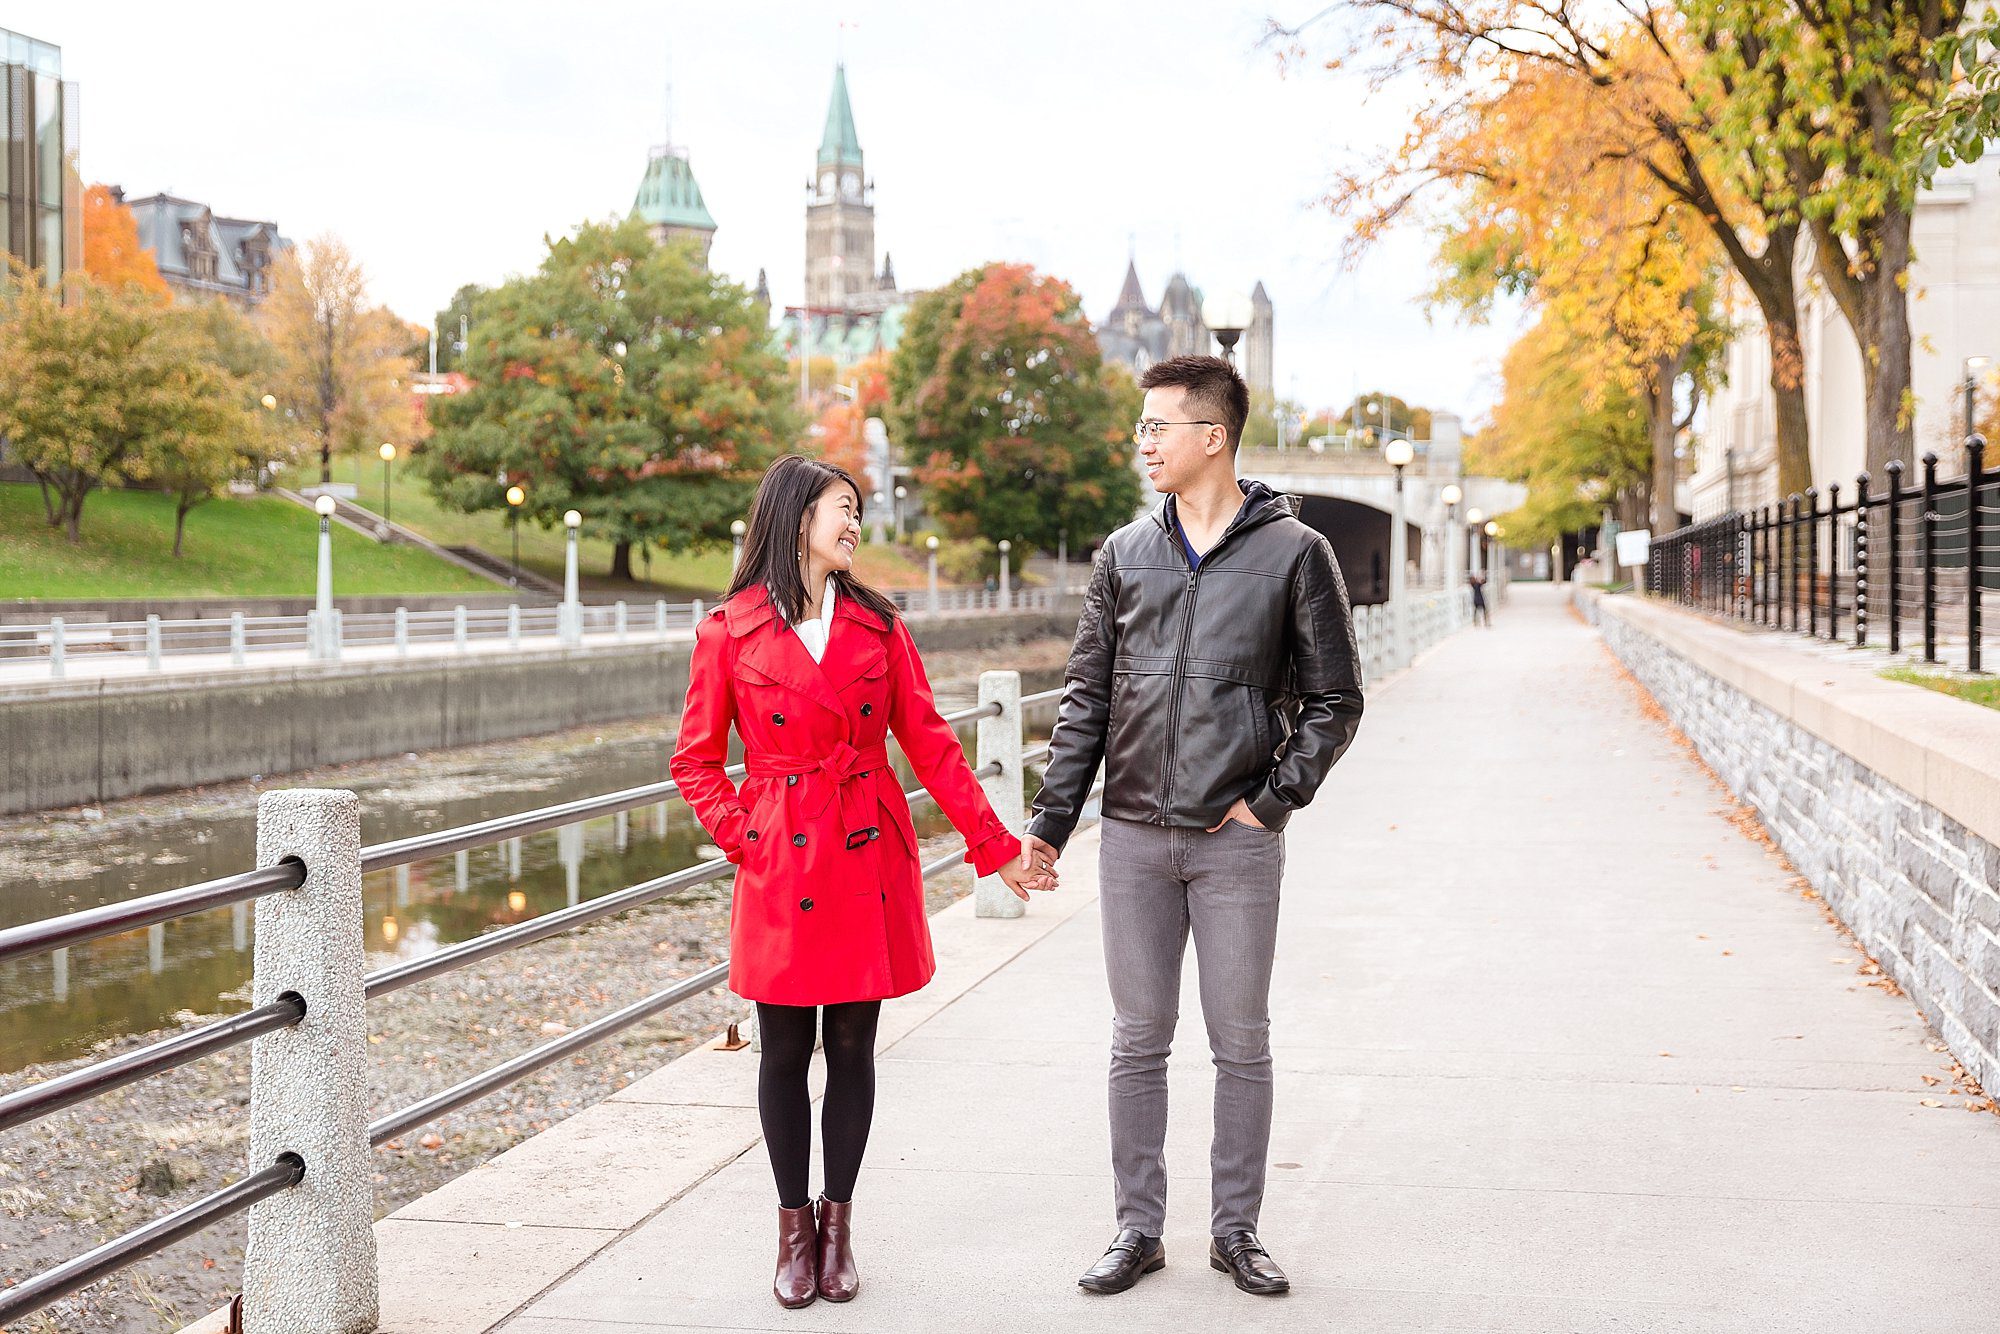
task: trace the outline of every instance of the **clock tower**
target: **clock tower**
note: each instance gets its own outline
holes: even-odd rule
[[[879,287],[874,268],[874,214],[871,183],[867,181],[842,65],[837,65],[834,85],[813,179],[807,185],[806,304],[819,308],[848,308],[856,297]]]

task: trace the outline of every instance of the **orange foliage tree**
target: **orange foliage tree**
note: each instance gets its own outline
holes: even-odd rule
[[[113,198],[109,187],[97,182],[89,186],[83,195],[82,226],[84,245],[83,266],[87,274],[108,288],[133,287],[165,299],[171,291],[160,273],[152,253],[141,246],[133,213],[121,202]]]

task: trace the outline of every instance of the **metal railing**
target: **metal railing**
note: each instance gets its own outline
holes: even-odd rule
[[[114,660],[147,672],[164,672],[169,659],[209,658],[242,667],[257,655],[288,653],[302,660],[315,657],[317,613],[290,616],[250,616],[238,613],[225,618],[82,621],[58,616],[45,623],[0,625],[0,667],[45,664],[49,679],[62,679],[79,660]],[[398,657],[500,647],[519,648],[525,640],[564,641],[564,605],[516,606],[360,613],[332,612],[332,658],[349,649],[390,650]],[[595,645],[661,641],[691,633],[707,606],[699,599],[687,602],[579,604],[579,637]],[[947,614],[1053,609],[1058,593],[1050,588],[999,590],[941,588],[934,602],[924,590],[898,590],[889,595],[905,611]]]
[[[370,1150],[716,986],[729,976],[726,960],[373,1122],[363,1122],[367,1037],[364,1002],[387,993],[734,873],[734,865],[720,857],[363,975],[361,875],[678,798],[678,786],[669,780],[362,848],[357,797],[343,790],[278,790],[259,798],[257,870],[0,931],[0,963],[253,899],[257,905],[252,1008],[0,1097],[0,1130],[16,1128],[74,1104],[244,1043],[256,1041],[250,1100],[252,1170],[242,1180],[0,1292],[0,1326],[19,1319],[223,1219],[251,1210],[242,1300],[254,1327],[308,1334],[373,1327],[377,1319]],[[975,773],[1008,828],[1022,827],[1024,765],[1047,754],[1047,745],[1023,748],[1023,711],[1057,701],[1060,689],[1022,696],[1017,671],[984,672],[978,705],[945,715],[947,723],[978,723]],[[975,886],[978,916],[1018,916],[1023,907],[995,876]],[[305,1282],[275,1257],[307,1243],[325,1251]],[[925,879],[963,862],[957,850],[923,865]],[[932,799],[920,785],[904,794],[913,804]]]
[[[1940,481],[1934,453],[1923,456],[1916,486],[1906,485],[1900,460],[1888,463],[1886,485],[1877,488],[1867,472],[1858,476],[1850,498],[1836,482],[1752,511],[1736,511],[1672,532],[1650,544],[1647,592],[1713,615],[1861,647],[1879,644],[1895,654],[1920,645],[1922,661],[1984,671],[1993,636],[1984,619],[1982,601],[2000,589],[2000,471],[1984,467],[1984,439],[1975,435],[1968,440],[1966,474]]]

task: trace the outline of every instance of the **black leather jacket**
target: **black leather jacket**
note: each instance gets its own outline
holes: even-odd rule
[[[1192,571],[1180,541],[1172,495],[1156,511],[1117,530],[1102,544],[1077,631],[1044,778],[1027,831],[1060,850],[1074,829],[1101,760],[1105,768],[1104,815],[1168,826],[1213,827],[1240,796],[1266,828],[1281,829],[1294,811],[1305,806],[1357,731],[1362,708],[1359,659],[1344,581],[1327,538],[1297,518],[1298,499],[1251,480],[1240,483],[1247,502]]]

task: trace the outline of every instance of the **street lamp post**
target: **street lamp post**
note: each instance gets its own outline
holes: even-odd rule
[[[1010,563],[1011,541],[1003,538],[998,544],[1000,559],[999,584],[1000,596],[1000,609],[1005,610],[1011,609],[1011,578]]]
[[[731,565],[732,577],[740,567],[745,533],[748,527],[743,519],[733,520],[730,527],[732,539],[732,556]]]
[[[933,534],[926,541],[928,556],[928,606],[931,613],[936,614],[939,608],[937,552],[940,540]]]
[[[1492,602],[1497,604],[1505,573],[1504,565],[1498,540],[1501,530],[1496,521],[1489,520],[1484,524],[1483,531],[1486,538],[1491,540],[1490,558],[1488,566],[1492,573],[1493,595]]]
[[[525,499],[525,490],[517,484],[508,487],[505,497],[509,510],[509,522],[512,551],[512,569],[509,586],[518,587],[519,576],[518,523],[519,510]]]
[[[903,538],[903,516],[904,502],[908,496],[907,486],[899,484],[894,487],[893,493],[895,501],[894,512],[894,534],[896,543],[900,545]]]
[[[1976,402],[1978,373],[1991,364],[1987,356],[1969,356],[1964,359],[1964,436],[1968,444],[1976,432]]]
[[[564,601],[562,611],[561,640],[564,645],[574,647],[581,644],[581,626],[578,573],[578,531],[583,518],[578,510],[571,509],[564,512],[563,522],[567,532],[564,591]]]
[[[1484,574],[1480,533],[1484,517],[1484,512],[1475,506],[1467,510],[1466,519],[1470,535],[1469,568],[1471,574]]]
[[[871,545],[882,545],[886,540],[885,530],[880,516],[881,510],[888,504],[888,498],[882,490],[876,490],[872,496],[873,513],[870,539]]]
[[[1222,348],[1225,359],[1233,365],[1235,346],[1253,317],[1248,297],[1232,289],[1221,291],[1203,303],[1202,318]]]
[[[1407,537],[1405,515],[1404,469],[1413,459],[1413,446],[1406,440],[1393,440],[1384,445],[1384,458],[1394,468],[1394,483],[1390,553],[1390,595],[1392,614],[1393,654],[1398,666],[1408,665],[1409,656],[1407,573]]]
[[[391,465],[397,454],[396,446],[388,441],[379,446],[378,454],[384,465],[384,507],[383,516],[385,522],[392,522]]]
[[[1441,496],[1446,508],[1446,522],[1444,526],[1445,546],[1445,586],[1447,598],[1447,623],[1453,629],[1458,628],[1459,542],[1456,508],[1463,498],[1462,488],[1457,483],[1449,483],[1442,489]]]
[[[308,647],[309,657],[319,660],[335,660],[338,656],[338,641],[333,632],[333,618],[330,523],[337,504],[332,496],[323,494],[316,499],[314,507],[319,519],[315,613],[315,623]]]

